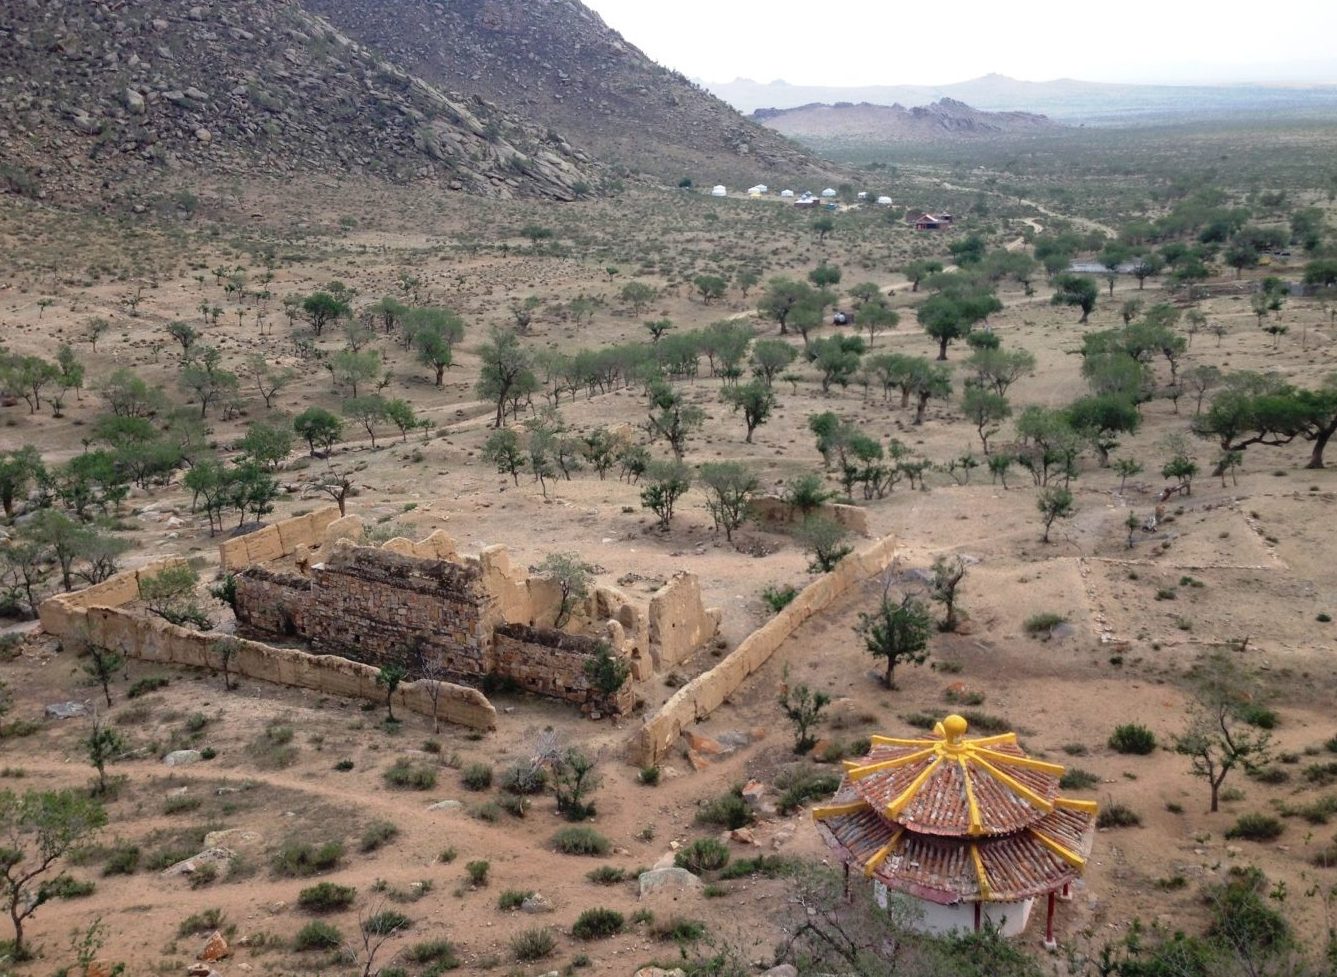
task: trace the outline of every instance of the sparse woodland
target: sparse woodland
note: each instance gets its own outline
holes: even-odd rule
[[[0,278],[0,754],[0,851],[13,973],[184,972],[216,931],[228,945],[219,972],[433,975],[460,972],[629,974],[652,961],[725,976],[789,961],[805,972],[1048,974],[1037,939],[933,941],[840,899],[804,807],[828,795],[873,733],[899,735],[959,711],[979,734],[1015,728],[1032,754],[1068,765],[1067,793],[1100,801],[1104,820],[1084,886],[1060,914],[1061,972],[1074,975],[1331,974],[1337,878],[1333,524],[1330,439],[1337,427],[1337,230],[1326,172],[1245,153],[1216,168],[1216,149],[1236,131],[1182,146],[1148,133],[1115,170],[1074,142],[1068,180],[1044,161],[897,159],[849,176],[834,214],[632,182],[567,203],[489,199],[363,177],[220,180],[179,172],[144,212],[112,215],[0,196],[0,234],[11,259]],[[98,648],[78,657],[30,627],[41,599],[170,554],[190,565],[140,588],[144,612],[206,630],[235,627],[215,547],[231,534],[332,503],[367,520],[376,539],[446,530],[468,551],[498,542],[561,588],[564,609],[597,581],[648,594],[679,568],[692,570],[724,617],[719,644],[637,689],[651,711],[863,542],[823,513],[828,501],[865,507],[873,533],[901,540],[897,565],[806,625],[662,766],[638,770],[621,760],[632,722],[591,722],[555,703],[494,689],[501,727],[487,736],[389,712],[398,672],[383,675],[384,703],[335,701],[246,680],[151,667]],[[638,891],[640,875],[663,860],[701,878],[678,902]],[[917,234],[902,217],[910,206],[952,209],[955,228]],[[788,503],[789,522],[753,522],[747,502],[765,494]],[[894,195],[895,209],[857,203],[856,191]],[[70,701],[78,715],[49,719],[44,707]]]

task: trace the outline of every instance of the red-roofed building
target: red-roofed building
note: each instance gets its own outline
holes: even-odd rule
[[[1082,874],[1093,843],[1097,804],[1058,796],[1063,767],[1030,758],[1017,744],[1016,733],[967,739],[968,721],[954,714],[937,725],[931,737],[916,740],[873,736],[870,754],[857,761],[845,761],[846,773],[832,801],[812,811],[819,831],[847,868],[857,869],[874,882],[877,900],[884,905],[889,891],[901,892],[919,901],[923,909],[922,929],[937,933],[995,925],[1008,937],[1025,930],[1036,898],[1047,898],[1046,945],[1053,948],[1054,903]]]

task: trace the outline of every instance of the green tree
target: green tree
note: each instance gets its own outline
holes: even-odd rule
[[[827,573],[833,570],[843,558],[854,550],[847,542],[849,531],[833,519],[820,514],[808,515],[795,533],[796,538],[812,558],[807,570],[813,573]]]
[[[124,667],[124,658],[115,650],[93,644],[88,647],[87,652],[88,659],[81,664],[82,670],[99,685],[103,692],[107,707],[111,707],[110,683],[118,672]]]
[[[561,629],[567,624],[578,600],[588,597],[592,569],[577,553],[571,552],[550,553],[537,567],[538,574],[554,583],[559,590],[559,603],[553,624],[554,628]]]
[[[494,432],[487,440],[483,449],[483,460],[496,466],[499,473],[508,474],[513,478],[514,485],[518,486],[518,475],[524,469],[525,457],[518,434],[513,430],[506,428]]]
[[[221,354],[216,348],[208,346],[197,346],[189,359],[183,362],[178,381],[183,390],[191,394],[200,406],[200,417],[205,418],[211,404],[227,401],[237,395],[240,385],[237,375],[221,368]]]
[[[776,339],[763,339],[754,343],[751,361],[753,373],[769,388],[773,386],[773,379],[784,372],[797,357],[797,351],[786,342]]]
[[[107,821],[106,813],[98,801],[77,790],[40,791],[31,789],[20,795],[5,789],[0,792],[0,878],[14,931],[13,950],[15,959],[28,959],[23,925],[38,909],[61,890],[61,883],[67,879],[63,872],[47,878],[59,861],[75,848],[87,842]]]
[[[1117,434],[1134,434],[1140,426],[1141,417],[1135,405],[1125,397],[1115,394],[1084,396],[1067,407],[1068,420],[1071,427],[1088,440],[1098,455],[1100,467],[1108,467],[1110,463],[1110,452],[1118,446]]]
[[[638,315],[658,298],[658,289],[644,282],[633,281],[625,284],[620,292],[621,299],[630,306],[634,315]]]
[[[827,693],[810,689],[806,684],[801,683],[791,687],[787,680],[787,670],[778,701],[781,711],[793,726],[795,739],[793,753],[802,755],[812,749],[816,741],[811,732],[812,728],[820,721],[821,711],[832,701]]]
[[[938,361],[947,360],[947,350],[950,343],[967,337],[975,325],[1002,308],[1001,302],[991,293],[973,289],[967,289],[954,285],[948,289],[932,296],[921,305],[916,314],[919,322],[929,336],[939,343]]]
[[[1094,310],[1098,296],[1098,286],[1094,279],[1086,276],[1071,274],[1062,274],[1055,279],[1055,291],[1050,304],[1081,307],[1082,314],[1079,324],[1087,324],[1090,313]]]
[[[692,482],[690,469],[679,460],[671,461],[653,461],[646,467],[645,474],[646,485],[641,492],[642,506],[654,512],[659,519],[661,529],[668,529],[678,500],[690,489]]]
[[[918,426],[923,423],[926,408],[930,398],[945,399],[951,395],[951,374],[947,367],[921,360],[911,374],[912,391],[916,399],[916,411],[913,423]]]
[[[254,421],[247,425],[246,433],[237,445],[245,458],[268,470],[277,470],[287,458],[292,449],[293,433],[286,425],[273,425],[260,421]]]
[[[862,340],[856,336],[834,336],[817,340],[805,347],[804,356],[821,374],[822,391],[827,394],[834,383],[845,389],[858,370],[865,348]]]
[[[684,456],[687,438],[703,425],[705,418],[704,411],[698,406],[688,403],[682,394],[667,383],[658,381],[651,385],[649,392],[650,406],[649,425],[653,434],[667,439],[676,459],[680,461]]]
[[[16,503],[25,499],[31,485],[42,482],[46,476],[46,469],[37,448],[31,444],[0,453],[0,504],[7,519],[13,519]]]
[[[294,429],[297,435],[308,443],[311,456],[316,457],[318,446],[327,454],[339,440],[342,434],[343,426],[342,420],[331,412],[319,407],[310,407],[294,418]]]
[[[835,220],[830,215],[821,215],[814,220],[811,225],[812,230],[818,235],[820,241],[824,241],[826,237],[834,231],[836,226]]]
[[[744,418],[746,429],[745,443],[752,443],[754,430],[768,420],[777,403],[773,390],[767,383],[760,380],[755,380],[746,384],[736,384],[721,391],[721,399],[736,412],[741,412]]]
[[[693,282],[696,289],[701,296],[704,304],[709,305],[712,301],[723,297],[727,293],[728,283],[727,278],[717,275],[704,274],[694,277]]]
[[[982,447],[986,456],[990,454],[989,439],[1001,429],[1001,422],[1012,415],[1012,408],[1003,395],[974,384],[967,384],[962,400],[962,411],[970,422],[975,426],[982,443]]]
[[[1210,655],[1198,667],[1189,721],[1184,732],[1175,739],[1175,751],[1190,758],[1192,774],[1208,781],[1210,792],[1210,811],[1215,814],[1219,808],[1219,791],[1230,773],[1237,768],[1253,771],[1266,764],[1270,758],[1271,734],[1265,731],[1252,731],[1241,718],[1242,705],[1254,700],[1254,679],[1244,672],[1229,654],[1218,650]]]
[[[925,278],[943,271],[942,261],[919,259],[909,262],[901,271],[912,284],[911,292],[918,292],[920,284]]]
[[[896,601],[887,589],[883,594],[877,608],[871,613],[861,612],[855,631],[863,640],[867,651],[876,658],[886,659],[885,685],[889,689],[895,689],[894,670],[899,663],[921,665],[928,657],[928,644],[933,624],[929,610],[920,598],[908,593]]]
[[[378,394],[348,399],[343,402],[342,411],[345,417],[363,426],[369,437],[373,450],[376,446],[375,427],[388,419],[388,402]]]
[[[759,488],[759,479],[745,466],[740,462],[728,461],[702,464],[698,474],[698,480],[707,498],[707,506],[713,518],[716,530],[724,529],[728,541],[732,542],[732,532],[742,526],[748,514],[749,505]]]
[[[433,369],[435,386],[439,388],[443,386],[445,370],[453,364],[453,345],[463,333],[463,322],[447,310],[435,310],[441,313],[441,321],[432,321],[431,325],[423,325],[415,329],[413,341],[417,349],[419,362]]]
[[[767,289],[758,303],[758,311],[765,317],[777,322],[782,335],[787,334],[791,316],[796,308],[806,307],[810,309],[816,300],[817,292],[808,283],[782,277],[775,277],[769,281]]]
[[[945,618],[940,626],[941,631],[952,632],[958,627],[957,606],[958,590],[967,573],[968,566],[964,558],[954,554],[949,556],[940,556],[935,559],[931,569],[930,596],[932,600],[943,605],[945,612]]]
[[[359,389],[365,386],[378,377],[381,372],[383,363],[380,352],[376,350],[359,351],[351,349],[343,349],[331,354],[325,361],[325,367],[330,374],[336,391],[348,390],[354,400],[359,399]]]
[[[415,430],[431,428],[433,422],[427,419],[419,418],[413,405],[407,400],[400,398],[394,398],[385,403],[385,417],[401,431],[401,440],[406,442],[408,433]]]
[[[505,405],[513,392],[526,386],[526,380],[536,386],[537,381],[532,372],[532,357],[520,345],[515,331],[498,329],[494,327],[487,341],[478,349],[482,365],[477,387],[480,396],[496,403],[494,427],[501,429]]]
[[[347,300],[342,297],[337,297],[326,291],[320,291],[304,297],[301,302],[301,311],[317,337],[321,336],[326,327],[351,314],[351,310]]]
[[[379,667],[375,680],[377,685],[385,689],[385,701],[387,709],[387,723],[393,723],[397,722],[393,714],[393,696],[395,692],[408,675],[406,668],[401,664],[392,662]]]
[[[1144,288],[1146,279],[1159,275],[1165,266],[1164,260],[1154,252],[1146,252],[1133,256],[1130,272],[1138,279],[1139,291]]]
[[[1042,488],[1036,503],[1044,526],[1042,542],[1049,543],[1052,524],[1058,519],[1071,517],[1075,513],[1074,499],[1070,489],[1054,486]]]
[[[808,280],[819,289],[824,289],[840,283],[842,276],[841,268],[822,261],[819,265],[808,273]]]
[[[1017,380],[1034,372],[1036,361],[1035,356],[1027,350],[976,349],[965,365],[973,372],[980,386],[992,388],[999,396],[1005,396],[1008,390]]]
[[[126,752],[128,744],[118,731],[102,724],[101,719],[95,713],[92,728],[89,734],[82,742],[86,753],[98,776],[98,782],[94,791],[95,795],[104,796],[107,792],[106,765],[118,758]]]

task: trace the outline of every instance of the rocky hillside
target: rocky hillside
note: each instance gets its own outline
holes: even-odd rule
[[[59,198],[90,193],[114,194],[123,182],[144,186],[167,168],[194,168],[211,175],[353,172],[399,181],[432,179],[459,190],[498,196],[527,195],[566,199],[604,179],[599,167],[544,126],[532,124],[479,98],[448,94],[373,52],[310,11],[288,0],[215,0],[197,5],[170,0],[11,0],[0,19],[0,190]],[[364,3],[379,10],[395,3]]]
[[[303,0],[306,6],[361,42],[444,90],[476,92],[522,117],[544,121],[574,145],[605,161],[674,181],[685,173],[701,179],[752,182],[765,175],[819,173],[826,169],[793,143],[747,119],[676,72],[658,66],[576,0]]]
[[[752,114],[754,119],[798,141],[813,145],[866,143],[870,144],[953,139],[963,140],[1049,131],[1059,127],[1046,116],[1023,112],[984,112],[954,99],[943,98],[928,105],[910,108],[897,104],[888,106],[863,103],[812,104],[790,109],[759,109]]]

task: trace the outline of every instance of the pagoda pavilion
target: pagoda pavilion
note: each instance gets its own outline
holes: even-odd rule
[[[1008,937],[1023,933],[1037,897],[1047,897],[1046,947],[1055,948],[1053,925],[1056,898],[1067,898],[1071,883],[1082,875],[1093,844],[1097,804],[1057,796],[1064,767],[1030,758],[1017,744],[1016,733],[966,739],[968,720],[954,714],[937,724],[931,737],[916,740],[872,736],[870,753],[859,760],[845,761],[845,775],[832,801],[812,811],[818,830],[845,866],[847,885],[851,866],[874,881],[875,898],[885,907],[889,889],[918,900],[924,912],[918,927],[933,934],[993,925]]]

